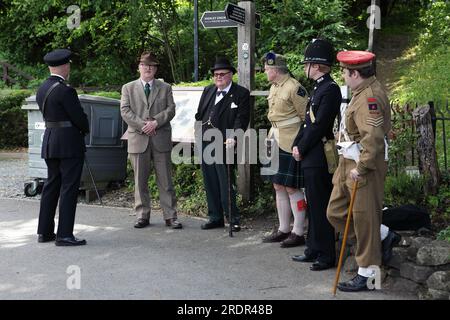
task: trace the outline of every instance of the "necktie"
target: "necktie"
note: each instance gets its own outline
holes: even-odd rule
[[[149,97],[150,91],[150,87],[149,83],[146,83],[145,86],[144,91],[147,99]]]
[[[218,97],[221,95],[225,96],[226,95],[226,91],[217,91],[216,96],[217,94],[217,98]]]

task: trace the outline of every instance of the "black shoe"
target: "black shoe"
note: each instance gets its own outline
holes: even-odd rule
[[[288,238],[284,240],[280,243],[280,247],[285,248],[299,246],[305,245],[305,238],[303,235],[301,236],[298,235],[293,232],[292,231]]]
[[[206,230],[216,228],[223,228],[224,226],[224,222],[222,221],[209,221],[201,225],[201,229]]]
[[[238,232],[242,229],[241,228],[239,224],[232,224],[232,231],[234,232]]]
[[[389,231],[387,236],[382,242],[382,261],[383,265],[384,265],[389,262],[392,256],[392,248],[397,245],[400,241],[401,240],[401,236],[393,231]]]
[[[317,261],[310,266],[310,270],[313,271],[320,271],[332,268],[334,268],[334,264]]]
[[[41,243],[50,242],[55,240],[56,238],[56,234],[52,233],[54,234],[47,235],[43,234],[38,234],[38,242]]]
[[[73,236],[72,237],[56,238],[55,245],[58,246],[75,246],[86,245],[86,240],[82,239],[79,239]]]
[[[169,226],[173,228],[171,229],[182,229],[183,225],[182,227],[182,224],[175,218],[171,219],[166,219],[165,222],[166,226]]]
[[[369,289],[367,285],[368,277],[360,276],[362,275],[357,274],[354,278],[346,282],[342,282],[338,284],[337,288],[341,291],[346,292],[354,292],[370,290]]]
[[[148,219],[144,219],[140,218],[141,219],[138,219],[136,223],[134,225],[135,228],[143,228],[149,225],[150,224]]]
[[[280,242],[288,238],[291,232],[285,233],[278,230],[279,231],[273,232],[269,235],[265,237],[263,237],[262,242],[265,243]]]
[[[296,256],[292,256],[292,260],[298,262],[315,262],[317,258],[317,257],[305,255],[294,255]]]

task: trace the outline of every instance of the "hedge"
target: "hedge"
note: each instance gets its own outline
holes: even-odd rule
[[[27,117],[27,111],[20,109],[26,98],[32,94],[32,91],[28,90],[0,90],[0,148],[7,148],[28,147]]]

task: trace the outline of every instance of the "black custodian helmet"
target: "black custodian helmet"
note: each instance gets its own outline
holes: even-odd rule
[[[326,40],[322,39],[313,39],[311,43],[307,47],[305,51],[305,57],[301,64],[312,63],[321,64],[331,66],[334,62],[334,50],[332,44]]]

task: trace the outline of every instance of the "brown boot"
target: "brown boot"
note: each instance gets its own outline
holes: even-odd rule
[[[263,237],[262,242],[267,243],[275,242],[279,242],[284,240],[289,237],[290,233],[291,232],[285,233],[284,233],[278,230],[279,231],[273,232],[269,236]]]
[[[280,243],[280,247],[285,248],[291,247],[300,246],[305,244],[305,238],[302,234],[302,236],[298,236],[298,235],[292,232],[291,232],[290,236],[286,239]]]

